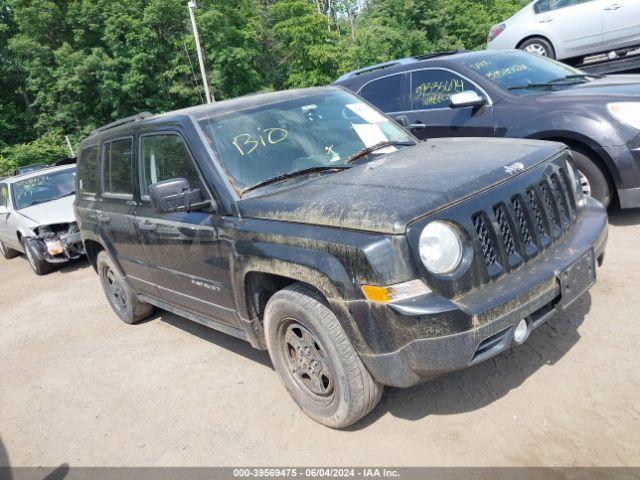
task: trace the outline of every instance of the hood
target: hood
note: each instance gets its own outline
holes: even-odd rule
[[[579,96],[586,97],[592,97],[597,96],[599,100],[610,101],[618,101],[623,100],[636,101],[640,101],[640,75],[612,75],[580,84],[550,93],[549,97],[556,97],[560,96],[573,97]]]
[[[266,194],[240,200],[238,206],[241,215],[246,217],[318,225],[392,234],[402,234],[411,222],[446,206],[464,199],[502,182],[513,176],[506,167],[519,162],[528,170],[555,155],[566,147],[557,143],[527,140],[473,138],[433,139],[336,173],[322,174]]]
[[[73,209],[73,204],[75,199],[75,195],[70,195],[65,197],[45,203],[34,205],[17,211],[17,213],[37,224],[32,227],[47,225],[66,223],[71,223],[76,221]]]

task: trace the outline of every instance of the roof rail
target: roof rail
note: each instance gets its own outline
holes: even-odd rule
[[[339,77],[336,81],[337,82],[359,75],[382,69],[389,68],[394,66],[407,64],[415,62],[415,59],[411,58],[402,58],[396,60],[380,63],[359,69],[346,73]]]
[[[452,55],[462,53],[467,53],[469,50],[451,50],[449,51],[432,52],[419,55],[412,57],[416,60],[425,60],[439,57]]]
[[[91,133],[91,135],[105,131],[116,127],[122,125],[129,123],[135,122],[141,120],[151,117],[153,114],[149,112],[141,112],[141,113],[120,119],[95,129]]]

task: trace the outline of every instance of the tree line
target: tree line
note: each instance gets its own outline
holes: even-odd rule
[[[95,127],[141,111],[161,112],[203,103],[203,89],[185,0],[5,0],[0,7],[0,175],[26,163],[51,162],[67,155],[63,134],[68,134],[75,144]],[[524,0],[199,0],[196,15],[212,92],[218,100],[255,92],[328,84],[346,71],[391,59],[433,51],[483,48],[489,28],[521,8]]]

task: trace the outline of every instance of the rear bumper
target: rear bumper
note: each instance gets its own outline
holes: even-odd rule
[[[574,227],[548,254],[495,282],[451,302],[432,293],[403,304],[377,306],[368,302],[355,302],[350,308],[360,326],[374,324],[389,336],[397,336],[391,329],[402,328],[403,324],[411,331],[419,332],[412,338],[405,333],[402,344],[389,351],[358,352],[373,377],[383,384],[396,387],[408,387],[451,371],[462,369],[481,362],[513,346],[514,327],[525,318],[531,331],[538,327],[559,311],[568,306],[568,290],[563,291],[559,276],[563,274],[562,285],[579,284],[584,271],[573,269],[572,265],[592,263],[595,271],[595,261],[602,262],[608,236],[606,212],[598,202],[588,200],[588,204]],[[448,335],[451,330],[464,325],[468,327]]]

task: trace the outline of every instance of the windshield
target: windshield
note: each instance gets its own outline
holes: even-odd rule
[[[583,74],[583,72],[571,67],[549,59],[522,52],[515,52],[506,54],[490,55],[484,58],[476,57],[472,60],[462,61],[466,67],[478,73],[497,85],[518,95],[533,94],[544,92],[544,90],[534,90],[523,88],[519,89],[514,87],[523,87],[530,84],[545,84],[549,82],[556,82],[569,76]],[[579,83],[587,81],[573,78],[572,82]]]
[[[12,189],[15,207],[18,210],[34,205],[51,201],[73,194],[75,189],[75,170],[67,170],[65,171],[55,172],[37,176],[18,181],[12,184]]]
[[[224,168],[236,187],[243,191],[272,179],[300,171],[315,171],[324,168],[344,166],[353,156],[366,147],[373,147],[386,141],[399,144],[372,150],[371,154],[388,153],[402,147],[399,143],[415,142],[410,135],[378,111],[347,92],[335,91],[268,104],[251,109],[202,120],[200,124],[213,147],[217,149]]]

